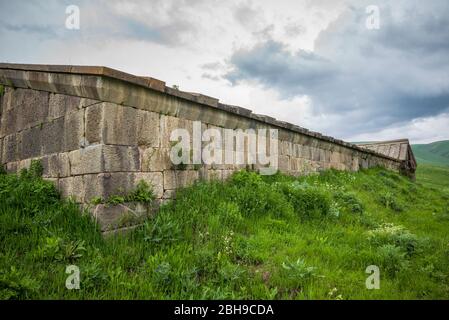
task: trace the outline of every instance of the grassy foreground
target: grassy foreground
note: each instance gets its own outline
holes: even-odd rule
[[[356,173],[330,171],[317,175],[296,179],[280,175],[265,177],[249,172],[238,172],[226,183],[200,183],[179,192],[177,201],[163,206],[158,215],[133,232],[125,236],[103,239],[95,225],[86,214],[80,214],[75,204],[61,200],[51,184],[40,179],[33,170],[17,175],[0,175],[0,299],[279,299],[449,299],[449,193],[447,189],[424,186],[419,181],[427,173],[418,176],[418,183],[414,183],[392,172],[378,168]],[[77,265],[81,272],[81,290],[68,290],[65,286],[67,265]],[[364,284],[368,275],[365,271],[371,264],[380,268],[380,289],[368,290]]]

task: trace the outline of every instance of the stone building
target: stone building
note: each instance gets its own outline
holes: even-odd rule
[[[78,202],[90,208],[104,230],[117,227],[125,207],[134,212],[138,209],[132,205],[115,207],[101,205],[91,206],[92,199],[106,199],[112,195],[129,193],[141,179],[152,185],[158,203],[174,197],[176,189],[190,184],[199,179],[225,179],[236,170],[248,168],[248,164],[189,164],[181,166],[174,165],[170,158],[170,151],[172,147],[171,135],[173,130],[181,128],[192,134],[197,121],[201,123],[200,131],[211,129],[224,134],[226,130],[276,130],[276,147],[274,151],[277,169],[288,174],[297,175],[307,174],[330,168],[355,171],[365,167],[381,166],[412,175],[416,166],[411,149],[404,149],[392,154],[355,145],[270,117],[253,113],[251,110],[221,103],[218,99],[199,94],[185,92],[166,86],[164,82],[150,77],[139,77],[105,67],[7,64],[0,64],[0,83],[2,87],[0,99],[0,163],[11,173],[30,166],[32,159],[40,160],[44,168],[44,177],[54,183],[64,196],[71,196]],[[250,168],[257,170],[262,168],[257,164],[251,164]],[[217,150],[226,150],[226,146],[220,145]],[[238,152],[233,145],[233,151]]]
[[[357,144],[358,146],[396,159],[401,161],[401,165],[400,169],[401,173],[415,179],[415,172],[417,167],[417,163],[415,158],[410,144],[408,139],[396,139],[398,140],[383,141],[360,143]]]

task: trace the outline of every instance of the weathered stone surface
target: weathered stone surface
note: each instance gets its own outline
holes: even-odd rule
[[[164,189],[174,189],[191,185],[195,181],[199,179],[199,172],[195,170],[181,170],[177,171],[171,170],[167,170],[163,172],[164,176]]]
[[[86,108],[85,115],[86,122],[85,127],[86,125],[85,132],[85,139],[86,145],[98,143],[102,143],[103,121],[103,114],[104,110],[103,108],[103,104],[96,104]]]
[[[81,110],[67,114],[64,118],[64,137],[63,135],[64,142],[64,146],[63,150],[66,151],[76,150],[84,146],[85,146],[84,129],[84,110]]]
[[[64,134],[65,136],[64,127],[64,121],[63,117],[58,119],[55,119],[43,124],[42,127],[42,138],[43,136],[42,142],[43,154],[50,154],[64,151]]]
[[[102,157],[103,155],[104,166],[103,170],[106,172],[121,171],[136,171],[140,170],[139,152],[137,147],[116,146],[104,145]]]
[[[140,169],[138,147],[115,146],[109,145],[93,145],[77,150],[75,150],[69,153],[71,168],[71,175],[76,175],[93,173],[110,172],[136,171]]]
[[[63,197],[70,197],[74,198],[77,203],[82,203],[86,200],[84,196],[85,196],[85,184],[82,176],[76,176],[70,177],[62,178],[58,180],[59,185],[59,189]]]
[[[339,163],[340,161],[340,153],[338,152],[332,152],[330,158],[330,162],[333,163]]]
[[[17,114],[16,120],[17,122],[16,126],[16,130],[23,130],[37,125],[42,124],[47,121],[48,113],[49,93],[45,92],[28,90],[22,89],[17,89],[14,94],[12,110],[11,111]]]
[[[290,158],[287,156],[281,156],[283,155],[279,156],[278,166],[280,171],[285,172],[287,172],[291,170],[290,167]]]
[[[49,101],[49,119],[55,119],[63,116],[70,112],[74,112],[82,108],[90,106],[94,104],[99,103],[99,101],[95,100],[78,97],[65,95],[61,94],[50,94]]]
[[[3,140],[2,153],[2,162],[4,163],[13,162],[19,159],[18,155],[19,145],[20,141],[19,140],[20,135],[14,134],[11,135],[5,136]]]
[[[102,142],[106,144],[125,145],[143,145],[149,147],[157,147],[160,145],[159,114],[151,112],[122,106],[109,103],[102,103],[91,106],[86,109],[86,143],[90,144]]]
[[[3,87],[4,92],[2,96],[0,97],[1,101],[0,115],[6,112],[7,111],[11,110],[13,101],[13,97],[14,89],[10,87],[6,86]]]
[[[70,166],[71,175],[77,175],[95,173],[101,173],[104,167],[104,163],[102,155],[103,149],[103,145],[94,145],[82,149],[76,150],[69,152]]]
[[[106,103],[102,105],[104,109],[103,112],[103,140],[105,144],[128,145],[137,145],[137,127],[136,129],[137,109]]]
[[[136,120],[137,124],[135,127],[137,131],[137,144],[152,147],[160,147],[160,125],[159,114],[152,112],[140,110],[137,110],[137,118]]]
[[[7,135],[11,135],[17,132],[18,131],[17,126],[17,113],[12,110],[7,110],[2,113],[1,118],[0,125],[1,123],[0,130],[0,137],[4,137]]]
[[[41,161],[43,168],[43,177],[55,178],[62,177],[66,177],[70,176],[70,166],[69,157],[67,153],[60,153],[58,154],[53,154],[42,157]]]
[[[34,128],[27,129],[22,132],[22,140],[21,151],[20,156],[19,154],[20,159],[25,159],[35,157],[42,155],[42,140],[43,142],[42,127],[32,127]]]
[[[170,149],[166,148],[140,148],[140,152],[141,170],[145,172],[152,171],[162,171],[174,168],[170,158]]]
[[[82,76],[80,75],[76,75],[74,74],[70,75],[62,73],[54,73],[50,75],[50,80],[55,89],[54,93],[55,92],[62,94],[70,95],[75,96],[81,96],[81,89],[80,91]]]

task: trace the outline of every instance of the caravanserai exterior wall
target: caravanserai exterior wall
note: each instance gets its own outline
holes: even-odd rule
[[[44,177],[54,182],[64,196],[73,196],[78,203],[89,204],[93,198],[103,198],[132,190],[141,179],[153,185],[156,197],[161,201],[174,197],[176,189],[190,184],[199,179],[225,179],[234,171],[249,166],[240,164],[174,165],[169,156],[173,143],[169,137],[174,129],[183,128],[192,133],[194,122],[200,121],[202,130],[214,128],[222,132],[226,129],[277,129],[277,168],[282,172],[294,175],[307,174],[331,168],[354,171],[375,166],[382,166],[399,171],[401,161],[356,146],[270,117],[256,114],[245,108],[223,104],[216,99],[199,94],[183,92],[166,86],[164,82],[151,78],[134,76],[111,69],[98,67],[0,64],[0,84],[3,88],[1,98],[0,157],[1,163],[8,171],[13,172],[28,167],[33,159],[40,159],[44,168]],[[121,214],[119,209],[102,207],[96,209],[96,215],[104,228],[111,227]]]

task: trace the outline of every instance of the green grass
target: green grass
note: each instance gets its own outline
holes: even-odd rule
[[[444,141],[439,141],[428,144],[421,144],[411,145],[416,159],[419,164],[427,164],[440,166],[444,166],[449,167],[449,140]]]
[[[437,166],[426,164],[419,164],[416,173],[417,181],[430,188],[439,190],[444,193],[449,193],[449,167]]]
[[[4,299],[301,299],[449,299],[449,205],[448,180],[431,168],[418,171],[417,184],[390,171],[377,168],[355,173],[331,171],[297,179],[281,175],[262,177],[250,172],[238,172],[226,183],[200,182],[179,192],[176,201],[163,206],[158,214],[138,229],[126,235],[104,239],[88,214],[81,214],[75,204],[61,200],[51,183],[41,180],[35,172],[23,172],[20,176],[0,174],[0,297]],[[81,273],[81,290],[66,290],[66,267],[73,264],[79,266]],[[380,269],[380,290],[369,290],[365,288],[366,268],[376,264]]]

